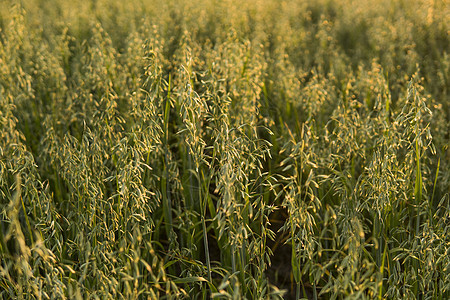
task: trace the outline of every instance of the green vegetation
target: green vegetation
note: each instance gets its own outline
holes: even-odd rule
[[[129,1],[105,0],[6,0],[0,2],[0,299],[299,299],[450,299],[450,95],[450,7],[446,0],[379,1],[331,0],[284,1],[144,0]]]

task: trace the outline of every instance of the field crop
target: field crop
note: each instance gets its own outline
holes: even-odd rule
[[[450,6],[447,0],[334,0],[246,0],[144,0],[128,1],[106,0],[5,0],[0,2],[0,299],[450,299]]]

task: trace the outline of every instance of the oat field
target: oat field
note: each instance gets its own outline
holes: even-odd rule
[[[0,299],[450,299],[450,3],[446,0],[220,0],[4,0],[0,2]]]

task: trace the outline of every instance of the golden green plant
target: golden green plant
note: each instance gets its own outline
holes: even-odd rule
[[[0,2],[0,298],[29,299],[406,299],[447,299],[450,295],[450,151],[449,147],[450,107],[449,4],[444,0],[383,1],[327,0],[287,1],[143,0],[128,2],[113,0],[70,1],[8,0]]]

